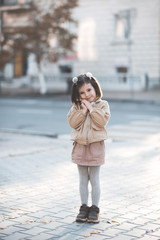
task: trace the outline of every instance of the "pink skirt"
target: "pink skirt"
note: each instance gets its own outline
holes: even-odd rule
[[[87,145],[83,145],[79,144],[76,142],[74,142],[74,144],[72,152],[72,162],[73,162],[79,165],[86,166],[99,166],[105,163],[105,145],[104,141],[98,141],[100,142],[95,142]]]

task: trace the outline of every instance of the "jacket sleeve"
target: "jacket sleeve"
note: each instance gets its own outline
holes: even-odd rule
[[[86,114],[84,114],[80,108],[74,105],[73,107],[72,105],[72,107],[67,115],[68,121],[70,126],[75,129],[79,128],[84,122],[86,118]]]
[[[103,105],[100,107],[97,106],[93,107],[93,109],[90,114],[91,116],[91,117],[93,124],[94,125],[99,128],[101,128],[105,126],[108,122],[110,117],[110,110],[109,105],[107,101],[105,101]]]

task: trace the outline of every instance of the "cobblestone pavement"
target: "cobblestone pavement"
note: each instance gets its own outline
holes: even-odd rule
[[[150,239],[155,240],[160,239],[160,129],[160,119],[153,118],[149,120],[133,122],[127,125],[115,126],[109,129],[110,137],[106,142],[106,163],[101,169],[101,199],[100,204],[101,220],[99,224],[80,223],[74,222],[79,209],[80,203],[78,188],[78,174],[76,165],[70,162],[70,156],[72,145],[67,136],[61,136],[56,139],[5,132],[0,132],[0,240],[50,240],[54,239],[69,240],[78,240],[82,239],[95,240],[102,240],[106,239],[119,240],[133,240],[137,239],[146,240]]]

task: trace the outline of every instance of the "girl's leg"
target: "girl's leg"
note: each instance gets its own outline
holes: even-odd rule
[[[89,167],[89,176],[92,188],[92,205],[94,205],[98,207],[100,198],[100,180],[99,176],[100,170],[100,166],[91,166],[93,167]]]
[[[89,167],[89,175],[92,188],[92,206],[90,207],[88,216],[87,221],[91,223],[98,223],[99,221],[99,214],[100,210],[98,206],[99,205],[100,193],[100,179],[99,181],[100,166],[92,166],[94,167]]]
[[[88,185],[89,179],[88,172],[88,168],[87,166],[83,166],[77,165],[78,166],[79,176],[79,188],[81,200],[81,203],[84,204],[88,205]]]

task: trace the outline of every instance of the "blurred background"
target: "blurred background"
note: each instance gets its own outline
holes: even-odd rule
[[[160,231],[159,218],[160,214],[160,180],[159,176],[160,168],[160,35],[160,0],[0,0],[0,214],[0,240],[12,239],[16,240],[23,239],[38,240],[51,239],[146,239],[159,239]],[[97,78],[101,85],[104,99],[108,100],[111,111],[111,117],[107,126],[108,136],[106,143],[106,164],[102,170],[102,225],[97,226],[79,225],[74,223],[78,210],[79,201],[78,188],[78,172],[70,158],[73,144],[70,140],[71,129],[67,121],[67,113],[71,107],[70,94],[73,77],[85,72],[90,72]]]
[[[160,88],[160,0],[137,0],[133,1],[127,0],[95,0],[91,1],[81,0],[61,1],[41,0],[37,1],[31,0],[0,0],[0,78],[1,94],[10,93],[14,94],[20,91],[24,94],[27,92],[44,94],[53,93],[69,93],[71,86],[71,78],[82,73],[91,72],[100,82],[104,93],[114,91],[114,94],[122,92],[142,92],[154,89]]]

